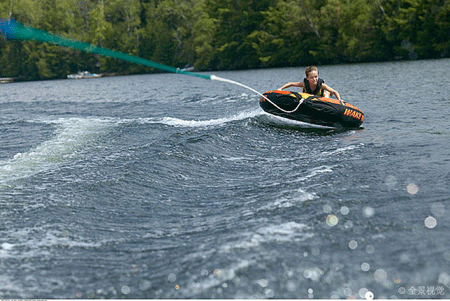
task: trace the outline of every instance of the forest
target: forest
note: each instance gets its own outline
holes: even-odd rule
[[[0,0],[0,18],[6,19],[13,18],[23,24],[69,38],[122,52],[179,68],[190,66],[199,71],[241,69],[384,61],[450,57],[450,0]],[[7,41],[0,36],[0,77],[11,77],[21,80],[32,80],[66,78],[68,74],[86,70],[94,72],[117,74],[131,74],[156,72],[150,68],[63,47],[31,41]]]

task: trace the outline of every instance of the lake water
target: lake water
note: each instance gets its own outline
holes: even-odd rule
[[[61,80],[0,85],[0,298],[348,298],[450,298],[450,95],[450,59],[437,60],[331,66],[321,66],[320,75],[348,101],[365,112],[365,121],[361,129],[342,131],[309,128],[277,119],[266,114],[258,107],[259,96],[238,86],[181,75],[164,74],[102,78],[90,80]],[[213,73],[218,76],[246,84],[261,92],[277,88],[289,81],[302,80],[305,67]]]

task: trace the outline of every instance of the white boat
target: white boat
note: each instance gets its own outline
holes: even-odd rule
[[[0,78],[0,83],[9,83],[13,82],[13,78]]]
[[[70,79],[83,79],[98,78],[104,76],[101,74],[90,73],[89,71],[82,71],[84,72],[79,72],[76,74],[70,74],[67,76],[69,80]]]

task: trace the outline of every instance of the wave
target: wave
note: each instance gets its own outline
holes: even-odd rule
[[[219,249],[219,252],[229,252],[235,249],[241,249],[248,250],[257,247],[262,244],[275,242],[277,243],[286,242],[303,241],[313,237],[314,235],[309,226],[305,224],[291,221],[283,224],[266,226],[251,232],[243,233],[238,241],[226,244]]]
[[[13,158],[4,161],[0,161],[0,184],[4,184],[11,181],[32,176],[38,173],[55,168],[59,164],[79,154],[83,146],[103,132],[114,124],[109,119],[89,118],[60,118],[56,120],[47,120],[43,122],[51,124],[56,124],[58,128],[53,138],[44,142],[33,149],[26,152],[15,154]]]
[[[7,185],[8,182],[24,178],[30,177],[36,174],[57,168],[62,162],[66,162],[84,152],[87,145],[91,144],[110,128],[125,123],[161,124],[176,127],[198,127],[221,126],[233,122],[252,118],[264,113],[259,109],[255,110],[243,111],[237,114],[227,117],[203,120],[194,120],[182,119],[168,116],[160,118],[151,117],[147,118],[120,119],[105,117],[74,117],[27,121],[31,123],[41,123],[55,125],[57,128],[52,139],[45,141],[31,150],[15,154],[13,158],[6,160],[0,161],[0,185]]]
[[[339,148],[335,149],[331,151],[325,151],[321,153],[321,155],[326,156],[332,156],[340,154],[345,153],[348,151],[353,151],[351,150],[357,149],[364,146],[363,142],[358,144],[354,144]]]
[[[190,297],[208,294],[208,290],[223,287],[224,283],[239,281],[239,275],[248,274],[248,270],[256,268],[261,263],[257,260],[262,256],[260,246],[267,245],[308,241],[314,237],[311,227],[303,223],[299,223],[291,221],[286,223],[268,225],[255,229],[238,233],[237,236],[229,237],[223,245],[219,243],[213,251],[209,249],[203,249],[194,254],[189,254],[189,261],[194,257],[198,257],[213,262],[212,256],[234,254],[237,252],[242,255],[238,258],[227,261],[227,265],[215,269],[212,273],[206,269],[202,270],[201,275],[193,275],[185,288],[180,289],[184,295]],[[263,287],[267,286],[263,283],[258,283]],[[253,254],[250,256],[246,256],[241,254]],[[241,297],[239,291],[237,294]],[[244,297],[250,297],[245,295]]]
[[[219,118],[215,119],[201,120],[187,120],[173,117],[151,118],[141,118],[138,120],[140,123],[161,124],[177,127],[200,127],[217,126],[221,126],[231,122],[239,121],[255,117],[264,113],[259,109],[258,110],[246,111],[227,117]]]

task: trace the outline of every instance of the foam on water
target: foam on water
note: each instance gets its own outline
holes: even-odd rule
[[[202,275],[193,275],[186,287],[180,290],[187,296],[198,296],[212,289],[219,291],[227,287],[227,283],[233,283],[240,285],[240,275],[246,275],[245,270],[254,268],[258,266],[258,262],[260,247],[266,244],[274,244],[301,242],[310,239],[314,236],[311,228],[305,224],[292,221],[289,222],[264,226],[259,228],[254,231],[247,231],[239,235],[234,242],[231,237],[228,242],[220,246],[217,251],[221,255],[232,254],[237,251],[241,253],[252,254],[250,257],[241,257],[229,261],[227,265],[217,266],[211,273],[206,270],[202,271]],[[196,255],[202,257],[216,255],[216,252],[210,253],[208,249],[201,252]],[[266,287],[264,280],[257,283],[262,287]],[[243,293],[245,297],[249,297],[248,293]]]
[[[32,176],[44,171],[53,169],[63,162],[78,155],[82,150],[83,146],[113,125],[110,120],[91,118],[61,118],[56,120],[51,120],[45,121],[51,124],[56,124],[58,127],[53,138],[44,142],[33,149],[22,153],[18,153],[12,158],[8,160],[0,162],[0,184],[5,184],[11,181]]]
[[[301,188],[296,189],[298,190],[293,191],[289,190],[281,193],[276,197],[274,201],[261,208],[261,210],[273,210],[279,208],[288,208],[297,206],[301,203],[314,200],[318,198],[316,193],[309,193],[305,191]]]
[[[293,221],[277,225],[272,225],[260,228],[255,232],[244,232],[238,242],[227,244],[221,247],[220,252],[229,252],[234,249],[249,249],[257,247],[262,244],[266,243],[277,242],[275,243],[286,242],[303,241],[313,237],[314,235],[306,224],[294,222]]]
[[[20,258],[25,260],[35,257],[44,257],[51,254],[48,251],[49,248],[99,248],[103,243],[99,241],[89,241],[73,233],[63,230],[55,229],[54,226],[34,226],[36,227],[25,228],[14,230],[4,232],[3,240],[8,241],[1,244],[0,249],[0,258],[5,258],[9,257]]]
[[[187,120],[173,117],[153,118],[140,118],[139,122],[143,123],[158,124],[162,124],[177,127],[200,127],[217,126],[221,126],[231,122],[244,120],[255,117],[262,114],[262,111],[258,109],[259,110],[246,111],[227,117],[219,118],[215,119],[201,120]]]
[[[322,174],[327,173],[332,173],[335,166],[321,166],[314,168],[310,169],[306,175],[303,175],[298,177],[293,181],[296,182],[303,182],[309,179],[314,178]]]
[[[349,151],[351,151],[360,147],[362,147],[365,145],[362,143],[360,143],[356,145],[350,145],[332,150],[330,151],[326,151],[322,152],[322,155],[325,156],[331,156],[340,154],[345,153]]]

